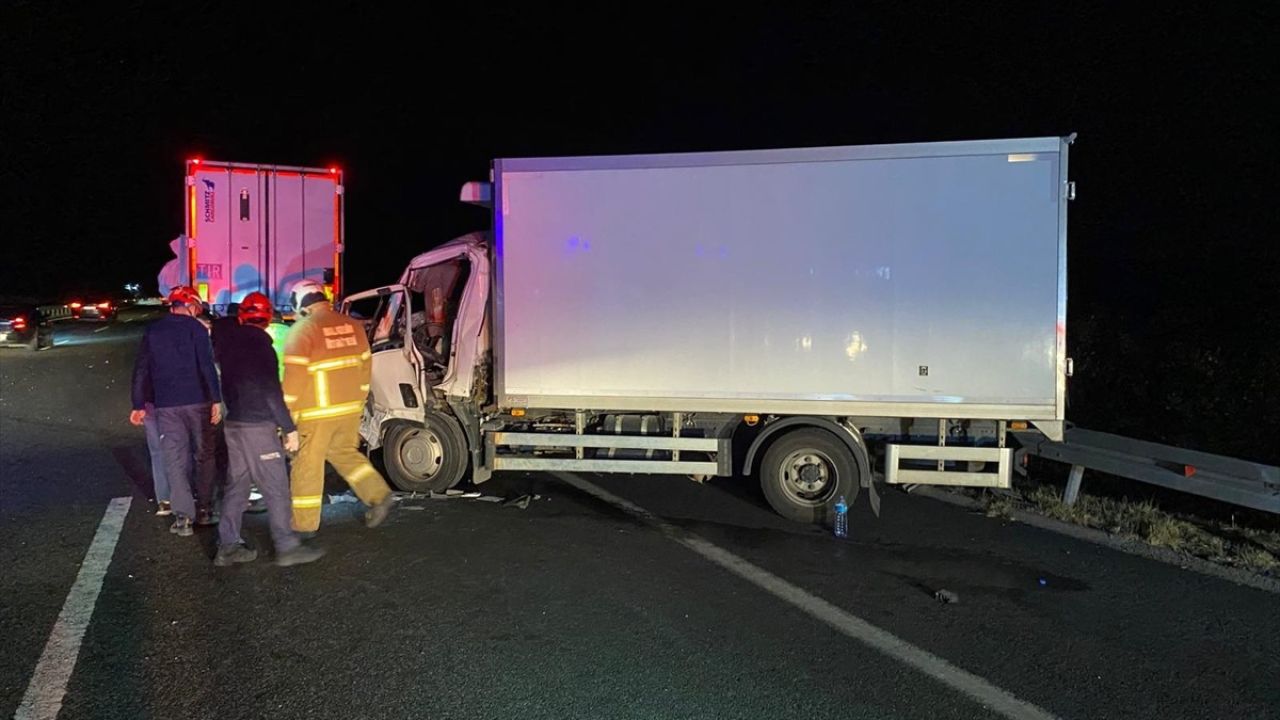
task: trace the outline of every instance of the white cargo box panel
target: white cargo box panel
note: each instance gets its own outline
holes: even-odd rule
[[[1061,419],[1065,363],[1066,141],[1060,138],[669,155],[496,160],[495,164],[497,392],[503,406],[852,414]]]
[[[334,285],[335,293],[340,271],[343,216],[342,175],[337,169],[301,168],[202,161],[188,163],[187,182],[188,195],[187,230],[190,273],[194,275],[193,285],[210,304],[220,309],[254,291],[264,292],[282,309],[288,302],[288,290],[303,277]]]

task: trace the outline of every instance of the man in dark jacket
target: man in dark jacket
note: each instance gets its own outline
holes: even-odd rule
[[[191,536],[193,519],[211,525],[214,485],[215,425],[221,421],[220,389],[207,330],[195,317],[201,310],[201,302],[197,292],[181,285],[169,293],[169,315],[149,325],[145,332],[133,373],[131,423],[142,425],[151,403],[160,437],[166,476],[170,484],[172,510],[177,516],[170,531],[180,536]]]
[[[272,304],[264,294],[253,292],[240,303],[237,325],[226,324],[217,331],[216,359],[221,369],[222,388],[227,411],[225,430],[228,454],[228,479],[219,531],[219,549],[213,563],[218,567],[256,560],[256,551],[246,546],[241,536],[242,516],[249,503],[251,485],[256,484],[266,502],[270,528],[278,565],[285,566],[310,562],[324,555],[321,549],[303,545],[291,527],[291,495],[285,453],[297,451],[299,444],[298,432],[284,401],[278,372],[276,355],[266,328],[272,317]]]

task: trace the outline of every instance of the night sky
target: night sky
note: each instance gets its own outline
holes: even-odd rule
[[[1078,411],[1102,429],[1127,430],[1120,403],[1148,405],[1144,424],[1163,418],[1177,430],[1144,432],[1155,439],[1195,437],[1203,420],[1280,429],[1275,412],[1278,261],[1274,192],[1275,114],[1268,111],[1278,87],[1274,13],[1253,10],[1115,11],[1086,3],[1018,4],[1009,8],[936,12],[893,2],[878,10],[861,3],[779,3],[764,13],[739,2],[715,14],[692,12],[692,3],[654,3],[553,14],[529,3],[504,11],[487,2],[401,14],[357,3],[338,13],[309,4],[286,8],[264,3],[117,3],[87,13],[67,3],[10,2],[0,16],[0,145],[4,216],[0,294],[57,295],[72,287],[152,283],[182,225],[181,190],[185,157],[345,168],[349,290],[392,281],[409,257],[461,233],[487,226],[485,211],[456,202],[462,181],[485,178],[491,157],[686,151],[1080,134],[1070,159],[1080,198],[1069,209],[1070,332],[1078,368],[1096,379],[1076,382]],[[1200,445],[1249,454],[1227,432]]]

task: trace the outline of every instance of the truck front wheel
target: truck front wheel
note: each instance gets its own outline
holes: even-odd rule
[[[407,492],[442,492],[458,484],[465,475],[468,463],[466,449],[461,430],[451,418],[428,412],[424,424],[398,423],[390,428],[385,436],[383,446],[384,460],[391,483],[398,489]]]
[[[841,495],[851,502],[860,481],[857,463],[846,445],[829,431],[809,427],[790,431],[772,443],[765,455],[760,470],[760,482],[766,498],[775,511],[784,517],[799,522],[831,525],[834,519],[834,506]]]

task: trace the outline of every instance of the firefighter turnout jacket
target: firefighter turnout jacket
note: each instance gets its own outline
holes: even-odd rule
[[[370,348],[361,325],[347,316],[335,311],[325,303],[317,303],[310,308],[307,315],[295,323],[289,331],[285,342],[283,391],[285,402],[297,423],[362,414],[371,377]]]

